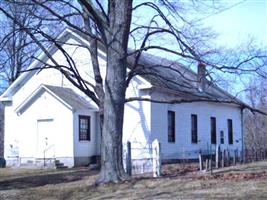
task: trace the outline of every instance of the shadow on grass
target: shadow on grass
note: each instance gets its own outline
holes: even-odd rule
[[[21,189],[32,188],[42,186],[49,184],[55,184],[72,182],[81,180],[87,176],[94,175],[98,173],[98,171],[90,171],[87,169],[85,170],[74,171],[68,172],[69,171],[50,174],[38,175],[34,175],[16,178],[11,179],[2,181],[0,181],[0,191],[2,190]]]

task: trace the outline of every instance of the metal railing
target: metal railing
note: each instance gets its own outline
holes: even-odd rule
[[[43,153],[44,155],[43,159],[44,163],[43,162],[44,166],[45,167],[48,160],[55,160],[55,145],[53,145],[55,144],[51,145],[45,149],[44,149]],[[53,147],[53,157],[51,158],[52,157],[48,158],[46,156],[47,152],[52,149]]]

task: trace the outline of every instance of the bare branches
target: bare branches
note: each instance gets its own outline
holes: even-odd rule
[[[182,8],[181,3],[178,2],[172,3],[163,0],[158,3],[152,2],[143,2],[137,5],[133,9],[134,11],[146,7],[153,11],[153,26],[151,22],[146,25],[136,23],[132,30],[131,35],[136,45],[138,43],[138,39],[134,38],[134,35],[141,35],[140,48],[130,51],[129,56],[136,55],[138,59],[143,51],[148,51],[155,50],[152,52],[165,52],[173,55],[178,61],[180,57],[187,62],[198,63],[200,62],[206,65],[209,73],[206,74],[210,76],[210,80],[216,80],[212,77],[216,74],[227,73],[240,75],[247,74],[255,74],[263,77],[267,77],[265,68],[266,66],[266,57],[267,53],[263,51],[258,51],[258,47],[252,47],[247,48],[241,47],[231,51],[226,51],[223,49],[219,50],[214,48],[209,44],[213,35],[205,29],[198,29],[197,21],[196,19],[189,21],[180,15]],[[167,41],[169,40],[174,41],[178,45],[157,44],[159,39]],[[221,13],[223,9],[219,7],[218,9]],[[190,28],[184,29],[187,25]],[[135,70],[136,66],[131,69]],[[195,3],[197,7],[198,2]]]
[[[259,114],[257,113],[253,115],[249,112],[245,112],[244,119],[245,117],[245,128],[246,138],[245,142],[247,147],[254,148],[255,146],[260,147],[266,147],[267,135],[266,127],[267,125],[267,117]],[[246,96],[253,108],[256,108],[262,110],[266,110],[267,108],[267,101],[266,97],[267,85],[266,79],[260,78],[255,80],[251,80],[247,88]]]
[[[143,2],[132,8],[133,0],[109,0],[105,1],[97,0],[64,0],[60,1],[54,0],[3,0],[3,1],[21,6],[37,6],[38,9],[27,11],[33,19],[30,23],[25,24],[10,14],[7,8],[0,5],[0,12],[14,22],[16,26],[11,33],[4,38],[4,42],[15,38],[12,33],[24,32],[31,41],[26,40],[21,36],[21,46],[31,43],[35,43],[45,56],[46,61],[39,57],[33,56],[38,64],[27,70],[41,71],[47,69],[55,69],[60,71],[68,81],[96,103],[101,115],[100,119],[103,124],[101,158],[101,170],[99,182],[117,182],[123,179],[124,172],[122,164],[122,141],[124,104],[133,101],[149,101],[155,103],[172,104],[202,102],[229,104],[236,104],[240,109],[247,108],[252,111],[267,115],[266,113],[243,103],[234,97],[216,86],[214,76],[217,72],[242,73],[254,72],[265,75],[263,68],[266,63],[266,54],[253,51],[248,54],[242,54],[235,59],[234,53],[230,58],[226,53],[223,58],[219,51],[213,46],[210,40],[214,35],[207,29],[202,28],[192,20],[187,19],[179,6],[185,4],[181,1],[173,2],[165,0]],[[140,94],[126,99],[126,90],[135,75],[143,76],[138,82],[150,82],[149,87],[143,91],[149,94],[143,98],[141,89]],[[65,40],[73,40],[78,43],[74,51],[78,50],[83,44],[87,51],[83,51],[76,57],[73,52],[73,46],[67,50],[69,46]],[[78,67],[80,59],[84,59],[86,63],[82,62],[81,66],[89,69],[92,80],[86,80]],[[132,15],[141,9],[146,9],[139,18],[145,18],[132,23]],[[145,54],[146,51],[159,53],[163,56],[170,56],[169,60]],[[54,35],[67,26],[72,30],[66,30],[60,37],[61,41]],[[192,66],[197,67],[201,73],[197,74],[191,70]],[[60,59],[55,58],[53,52],[59,53]],[[135,48],[130,50],[130,45],[133,40]],[[19,52],[15,46],[11,46],[15,53]],[[102,63],[102,59],[106,59],[100,69]],[[205,66],[204,72],[200,66]],[[202,83],[208,84],[202,88]],[[156,98],[162,94],[162,99]],[[129,42],[129,35],[133,38]],[[198,1],[192,1],[194,5]]]
[[[94,74],[94,78],[96,83],[95,89],[95,93],[96,93],[99,99],[99,107],[100,113],[103,113],[103,102],[105,94],[104,91],[103,79],[100,72],[100,68],[98,58],[98,42],[96,39],[96,38],[89,37],[88,40],[90,44],[89,53],[90,51],[92,65]],[[84,27],[86,31],[92,34],[93,30],[91,28],[90,20],[88,14],[87,15],[85,11],[83,14],[83,18],[85,22],[87,22]]]
[[[151,15],[147,15],[148,21],[147,25],[143,20],[132,23],[131,36],[136,48],[129,50],[127,54],[121,59],[128,59],[130,71],[125,79],[127,86],[135,75],[155,77],[154,78],[187,90],[191,89],[196,90],[197,81],[193,78],[184,75],[181,69],[172,66],[172,64],[156,63],[145,65],[141,62],[144,52],[161,52],[172,56],[172,60],[180,60],[186,64],[195,65],[202,63],[207,66],[207,71],[206,75],[211,83],[216,80],[214,75],[219,73],[242,74],[255,73],[263,77],[267,77],[264,69],[266,62],[266,52],[253,51],[251,46],[249,51],[242,51],[239,56],[238,53],[228,52],[224,54],[215,48],[211,48],[209,41],[214,34],[207,29],[199,27],[195,20],[189,20],[184,16],[183,3],[161,0],[157,2],[149,1],[140,3],[130,10],[133,13],[141,9],[151,10]],[[75,61],[60,48],[60,43],[56,41],[54,36],[45,29],[46,23],[58,21],[60,23],[72,28],[75,33],[82,34],[90,44],[89,52],[91,56],[95,82],[94,91],[99,100],[104,98],[104,91],[103,78],[100,73],[98,54],[97,50],[101,41],[106,51],[112,42],[124,42],[122,41],[107,41],[107,37],[120,31],[118,27],[113,34],[110,30],[114,24],[110,24],[114,16],[110,15],[111,9],[114,3],[97,0],[93,1],[89,0],[80,0],[79,5],[70,0],[64,0],[59,2],[52,0],[28,0],[24,2],[19,2],[5,0],[13,4],[32,6],[37,6],[43,10],[45,14],[41,16],[38,12],[30,11],[31,17],[39,20],[36,27],[30,26],[21,26],[14,32],[26,32],[34,44],[35,42],[48,56],[47,47],[54,44],[64,55],[69,66],[69,69],[73,75],[79,77],[79,71],[75,67]],[[194,83],[186,86],[182,83],[173,80],[160,74],[163,69],[176,74],[185,82]],[[75,16],[79,16],[83,23],[79,24],[75,24],[70,18]],[[59,8],[63,6],[70,8],[69,12],[58,12]],[[85,83],[78,78],[77,83],[87,90]],[[2,40],[4,42],[12,38],[12,33]],[[60,64],[55,62],[51,58],[55,66]],[[193,2],[194,6],[197,6],[198,2]],[[2,8],[2,12],[6,14],[6,10]],[[152,69],[161,68],[161,70],[150,70]],[[128,40],[128,36],[124,40]],[[25,45],[29,44],[28,41]]]
[[[54,38],[42,31],[34,30],[33,29],[34,33],[32,33],[32,30],[24,26],[17,20],[5,10],[1,7],[0,6],[0,11],[1,11],[9,18],[14,21],[15,24],[19,26],[21,30],[25,32],[38,46],[52,62],[54,65],[54,68],[59,70],[72,84],[79,88],[87,95],[97,104],[99,104],[99,100],[96,96],[94,92],[93,92],[88,88],[86,83],[83,80],[80,75],[78,69],[77,71],[76,65],[73,59],[68,54],[61,45],[57,43],[57,42]],[[53,43],[63,54],[64,55],[69,66],[64,68],[69,68],[66,70],[57,62],[46,48],[38,39],[35,35],[35,34],[39,34],[41,35],[49,41]],[[53,66],[51,65],[48,67],[52,68]],[[71,72],[72,74],[69,73]]]
[[[32,60],[31,57],[36,51],[34,43],[32,43],[26,33],[22,32],[19,27],[13,21],[6,17],[2,16],[1,25],[0,23],[1,28],[0,37],[0,64],[1,62],[0,72],[3,75],[1,80],[7,81],[10,85],[20,74],[21,70],[27,67]],[[10,15],[18,21],[25,26],[31,23],[32,19],[28,12],[23,12],[15,5],[6,5],[6,9]],[[28,9],[35,9],[33,6]]]
[[[109,32],[108,27],[109,22],[108,21],[107,15],[102,13],[98,12],[98,11],[93,5],[90,0],[79,0],[80,4],[86,9],[91,16],[94,22],[97,26],[99,31],[100,31],[101,36],[105,44],[106,43],[107,45],[106,31]],[[99,6],[101,4],[97,1]],[[101,10],[104,8],[101,6]]]

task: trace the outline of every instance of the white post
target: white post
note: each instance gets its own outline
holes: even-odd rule
[[[201,149],[199,152],[199,166],[201,172],[203,169],[202,160]]]
[[[161,174],[161,148],[160,143],[157,139],[153,141],[152,146],[153,162],[153,177],[159,177]]]

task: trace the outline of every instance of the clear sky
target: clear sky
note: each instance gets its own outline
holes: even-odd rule
[[[222,45],[232,47],[247,39],[251,37],[257,40],[260,45],[267,45],[267,0],[223,0],[228,3],[226,7],[230,7],[230,8],[217,14],[207,18],[203,20],[204,24],[212,27],[219,35],[218,40],[218,44]]]
[[[219,35],[217,39],[217,43],[221,46],[230,48],[234,48],[239,45],[245,43],[252,37],[255,41],[261,47],[267,47],[267,0],[222,0],[222,2],[225,2],[229,8],[224,11],[220,12],[219,14],[213,15],[203,20],[203,23],[213,28]],[[231,88],[233,94],[236,93],[232,90],[238,91],[242,91],[245,87],[237,81],[238,84],[232,84]],[[226,74],[227,77],[230,74]]]

